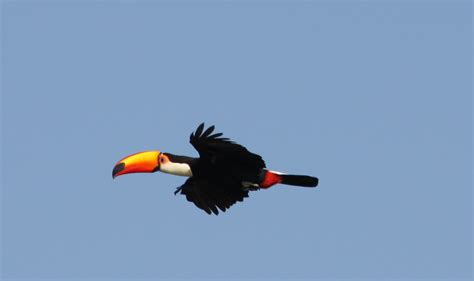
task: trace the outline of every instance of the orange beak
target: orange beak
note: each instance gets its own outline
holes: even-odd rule
[[[152,173],[158,171],[160,168],[159,160],[160,151],[146,151],[130,155],[118,161],[113,170],[112,174],[114,178],[121,175],[131,173]]]

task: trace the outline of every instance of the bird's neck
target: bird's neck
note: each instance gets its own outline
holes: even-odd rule
[[[171,174],[179,176],[184,176],[189,177],[193,176],[192,170],[191,168],[192,166],[196,161],[198,159],[194,158],[185,156],[175,155],[167,153],[166,154],[167,155],[170,161],[161,164],[160,166],[160,170],[165,173]]]

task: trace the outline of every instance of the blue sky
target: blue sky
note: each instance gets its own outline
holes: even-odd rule
[[[340,278],[442,278],[472,278],[472,9],[470,1],[355,1],[238,2],[98,1],[2,1],[2,278],[91,280],[153,278],[200,280],[210,278],[324,278],[330,280]],[[187,136],[204,120],[229,137],[264,157],[270,169],[319,176],[321,185],[316,189],[279,186],[257,192],[219,217],[207,215],[173,192],[185,179],[162,174],[127,175],[112,181],[111,171],[116,161],[133,152],[152,149],[195,156]]]

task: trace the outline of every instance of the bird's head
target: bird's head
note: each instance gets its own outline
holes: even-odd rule
[[[191,168],[190,167],[188,157],[183,157],[157,151],[145,151],[130,155],[118,161],[114,167],[112,174],[113,178],[122,175],[132,173],[152,173],[157,171],[182,176],[192,176]]]

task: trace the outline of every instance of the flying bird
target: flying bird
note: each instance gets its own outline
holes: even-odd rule
[[[115,165],[112,174],[114,179],[118,176],[130,173],[152,173],[158,171],[188,178],[183,185],[177,188],[175,195],[179,193],[186,196],[186,199],[207,213],[218,215],[219,209],[224,212],[237,202],[241,202],[248,196],[249,192],[261,189],[266,189],[276,184],[282,184],[307,187],[317,187],[319,178],[303,175],[294,175],[281,173],[267,169],[264,161],[261,156],[248,151],[245,147],[225,138],[222,133],[214,133],[214,125],[206,129],[203,122],[190,136],[189,141],[199,154],[199,158],[178,155],[157,151],[146,151],[133,154],[122,159]]]

